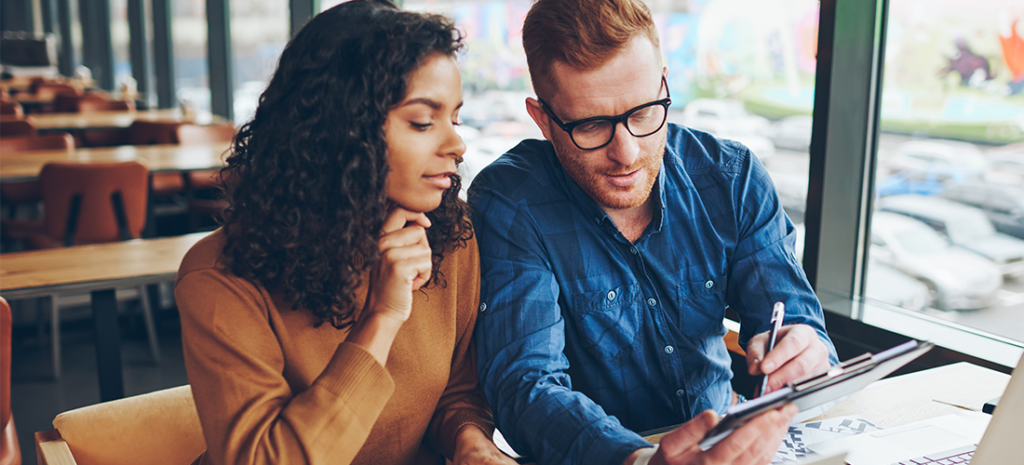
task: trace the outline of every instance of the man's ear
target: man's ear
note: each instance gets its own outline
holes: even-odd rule
[[[553,141],[550,132],[550,120],[547,114],[543,109],[540,102],[536,99],[531,97],[528,97],[525,102],[527,111],[538,127],[542,132],[543,136],[549,141]]]

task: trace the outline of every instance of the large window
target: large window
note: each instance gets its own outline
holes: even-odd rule
[[[962,2],[927,0],[890,0],[886,35],[884,85],[881,96],[881,118],[875,172],[875,197],[866,280],[868,299],[874,293],[910,312],[972,331],[1024,342],[1024,188],[1024,28],[1024,5],[1010,0],[981,0],[966,8]],[[884,274],[886,279],[870,279]]]
[[[173,12],[172,29],[174,57],[175,82],[176,86],[175,95],[181,105],[190,106],[193,111],[200,113],[211,113],[211,101],[207,55],[207,39],[208,35],[205,10],[206,2],[202,0],[176,0],[171,2]]]
[[[811,133],[810,115],[813,103],[818,10],[815,0],[691,0],[684,2],[649,2],[659,30],[662,52],[669,71],[669,84],[674,101],[668,120],[746,144],[770,170],[780,190],[788,213],[801,229],[807,188],[808,145]],[[531,1],[409,1],[404,2],[407,9],[440,13],[453,18],[466,37],[467,51],[460,59],[466,103],[461,113],[468,150],[461,171],[468,182],[477,172],[523,138],[543,137],[525,111],[525,98],[533,95],[522,41],[522,24]]]
[[[265,89],[276,68],[277,61],[289,38],[289,6],[287,0],[230,0],[234,88],[233,111],[236,123],[241,124],[251,119],[255,112],[259,96]]]
[[[114,54],[113,58],[115,90],[119,90],[123,84],[132,78],[132,67],[130,53],[130,32],[128,18],[128,0],[110,0],[110,6],[111,20],[110,24],[111,38]]]

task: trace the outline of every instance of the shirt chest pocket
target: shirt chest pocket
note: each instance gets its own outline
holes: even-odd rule
[[[628,353],[636,338],[642,318],[642,300],[639,284],[574,294],[572,298],[572,320],[583,348],[596,357],[607,360],[615,359],[624,353]]]
[[[692,338],[698,338],[712,333],[721,331],[723,318],[725,314],[727,281],[726,275],[715,277],[709,277],[704,279],[683,281],[677,287],[677,298],[682,305],[681,312],[684,333]]]

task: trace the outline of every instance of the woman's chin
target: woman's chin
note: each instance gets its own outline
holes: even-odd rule
[[[391,199],[394,204],[406,210],[417,213],[428,213],[440,207],[441,201],[440,195],[437,200],[420,198],[412,199]]]

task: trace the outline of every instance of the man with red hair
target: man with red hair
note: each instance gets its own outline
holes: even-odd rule
[[[498,427],[514,447],[544,464],[769,463],[796,409],[792,406],[764,414],[705,452],[696,444],[738,396],[731,391],[731,361],[723,341],[723,319],[727,305],[741,317],[740,343],[746,348],[751,375],[768,374],[769,391],[838,361],[825,329],[821,307],[794,254],[795,228],[785,215],[767,171],[745,146],[666,122],[670,98],[656,30],[649,9],[639,0],[540,0],[533,5],[524,24],[523,41],[537,98],[527,98],[527,109],[547,140],[526,140],[479,174],[469,193],[481,256],[482,281],[480,314],[477,321],[478,373]],[[785,323],[774,350],[764,354],[773,303],[786,303]],[[684,423],[653,448],[635,432]]]

